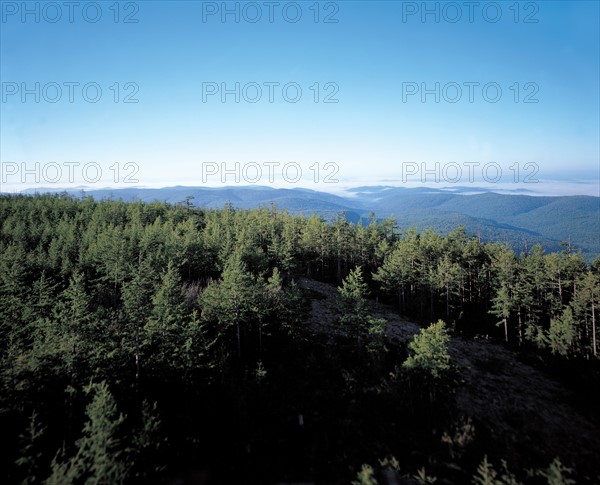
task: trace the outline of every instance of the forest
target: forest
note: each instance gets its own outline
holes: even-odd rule
[[[291,483],[356,484],[545,484],[600,483],[600,370],[598,324],[600,300],[600,256],[589,263],[578,249],[565,242],[561,251],[547,253],[540,245],[518,250],[500,242],[483,241],[459,227],[444,235],[432,230],[399,230],[394,218],[348,221],[342,212],[331,222],[317,216],[292,215],[274,206],[242,211],[229,204],[218,210],[194,207],[189,199],[179,204],[94,199],[64,195],[0,195],[0,405],[1,483],[90,484],[148,483],[247,484]],[[498,411],[494,420],[470,413],[462,395],[486,390],[479,408],[494,407],[506,392],[493,385],[501,381],[532,399],[531,409],[519,411],[520,396],[515,391],[514,412]],[[530,434],[526,425],[551,422],[557,405],[526,379],[525,370],[548,385],[548,395],[566,396],[557,433],[540,426],[539,436]],[[468,382],[465,348],[486,352],[476,359],[481,382]]]

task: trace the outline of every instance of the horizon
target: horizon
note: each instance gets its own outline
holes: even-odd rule
[[[0,122],[0,191],[18,191],[29,187],[93,185],[128,186],[170,186],[191,181],[216,186],[235,185],[236,178],[273,186],[297,186],[336,192],[346,186],[386,183],[431,187],[466,185],[503,191],[526,190],[539,195],[600,195],[600,26],[600,5],[596,2],[520,2],[468,8],[454,2],[347,2],[285,3],[272,10],[263,2],[170,2],[154,1],[81,9],[57,3],[3,2],[0,23],[0,67],[2,86]]]
[[[506,483],[529,485],[600,481],[600,309],[600,0],[507,1],[399,0],[114,0],[108,1],[0,0],[0,427],[4,449],[0,483],[144,483],[251,484]]]
[[[238,184],[193,185],[184,183],[173,185],[83,185],[43,186],[31,185],[10,190],[0,190],[0,194],[11,195],[29,195],[51,193],[57,194],[64,192],[71,193],[80,192],[91,193],[96,192],[146,190],[165,191],[176,189],[202,190],[206,189],[215,191],[237,189],[305,191],[347,198],[355,197],[359,193],[368,193],[370,188],[379,191],[393,189],[403,189],[417,192],[429,190],[433,193],[446,193],[466,196],[484,194],[494,194],[512,196],[545,197],[591,197],[600,198],[600,193],[594,193],[595,188],[594,184],[587,184],[586,192],[565,190],[565,184],[561,182],[560,187],[563,193],[550,192],[542,190],[537,191],[527,188],[516,187],[508,185],[504,187],[497,185],[491,187],[487,184],[459,185],[425,185],[421,183],[403,183],[399,185],[390,184],[390,181],[380,181],[379,183],[365,184],[357,182],[353,184],[336,184],[332,186],[315,186],[291,184],[284,185],[270,184],[266,185],[242,183]]]

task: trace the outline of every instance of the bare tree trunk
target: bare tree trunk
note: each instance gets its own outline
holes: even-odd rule
[[[562,288],[562,284],[560,274],[558,276],[558,281],[559,299],[562,306],[563,301]]]

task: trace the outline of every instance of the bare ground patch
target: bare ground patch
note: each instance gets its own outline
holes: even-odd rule
[[[457,405],[460,412],[466,416],[470,416],[478,426],[483,427],[497,450],[505,450],[505,456],[512,465],[521,468],[531,466],[530,457],[551,459],[558,455],[565,464],[576,466],[579,471],[595,477],[600,471],[600,429],[582,415],[571,405],[570,392],[559,383],[537,369],[518,360],[515,354],[501,345],[482,339],[466,340],[454,336],[449,344],[453,362],[460,368],[460,374],[463,382],[457,393]],[[309,295],[311,302],[311,311],[308,323],[310,331],[317,334],[332,336],[344,334],[336,322],[336,310],[337,288],[333,285],[301,277],[297,284]],[[420,329],[419,325],[401,318],[393,308],[371,301],[374,315],[388,321],[386,332],[391,337],[405,343]]]

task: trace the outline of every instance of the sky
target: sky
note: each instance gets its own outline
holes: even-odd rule
[[[562,195],[600,195],[600,10],[598,1],[472,2],[337,1],[213,2],[188,1],[13,2],[1,0],[0,75],[2,86],[0,105],[0,158],[2,191],[16,191],[27,187],[220,185],[251,184],[309,188],[331,192],[352,185],[466,186]]]

